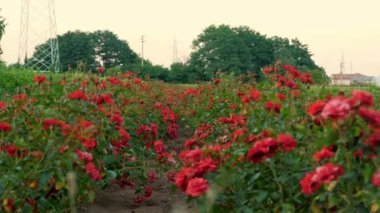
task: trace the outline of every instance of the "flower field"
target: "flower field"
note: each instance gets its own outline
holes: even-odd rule
[[[28,84],[10,92],[3,91],[0,97],[0,212],[69,212],[80,204],[93,202],[97,191],[114,184],[135,192],[134,203],[144,203],[155,193],[151,185],[162,175],[199,207],[199,212],[380,212],[380,93],[378,87],[344,88],[312,85],[314,81],[309,74],[303,73],[288,65],[263,68],[265,79],[258,84],[253,81],[223,76],[210,82],[192,86],[168,84],[157,81],[143,81],[129,71],[117,76],[103,76],[104,69],[98,74],[36,74]]]

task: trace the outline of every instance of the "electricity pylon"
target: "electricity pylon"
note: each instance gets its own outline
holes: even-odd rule
[[[57,34],[56,19],[55,13],[54,0],[22,0],[19,45],[18,63],[22,63],[26,66],[35,70],[44,71],[59,71],[59,54]]]

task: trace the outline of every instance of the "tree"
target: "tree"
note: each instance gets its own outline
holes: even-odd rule
[[[251,55],[250,62],[250,67],[252,67],[251,71],[258,77],[262,74],[260,70],[262,67],[267,66],[274,62],[275,59],[273,53],[273,45],[270,41],[265,35],[261,35],[260,33],[250,29],[250,28],[245,26],[241,26],[234,29],[240,38],[242,39],[249,50]]]
[[[286,38],[276,37],[269,38],[245,26],[241,26],[233,28],[227,25],[221,25],[219,26],[211,25],[204,30],[193,42],[193,49],[188,66],[188,71],[196,74],[196,80],[208,80],[216,75],[214,74],[219,71],[230,72],[237,74],[253,73],[259,79],[262,74],[260,70],[264,67],[272,64],[278,60],[282,61],[282,64],[289,64],[294,66],[299,69],[307,71],[312,70],[319,79],[324,79],[326,74],[323,69],[315,64],[311,57],[312,55],[309,51],[307,45],[303,44],[297,39],[290,40]]]
[[[232,71],[238,74],[243,73],[253,68],[250,62],[252,56],[249,48],[245,45],[245,41],[241,38],[238,35],[232,28],[227,25],[221,25],[219,26],[211,25],[204,30],[193,42],[193,51],[190,57],[190,66],[195,72],[199,74],[200,80],[207,80],[215,76],[218,71]]]
[[[90,33],[78,31],[70,32],[70,31],[62,35],[58,36],[59,51],[60,59],[60,70],[66,71],[69,70],[83,70],[87,71],[91,70],[93,71],[102,63],[106,68],[117,67],[125,68],[127,66],[138,62],[139,58],[136,53],[132,51],[127,42],[119,39],[115,34],[109,31],[97,31],[93,33]],[[32,60],[43,54],[50,42],[46,42],[36,47],[32,58],[27,60]],[[50,57],[46,57],[42,60],[50,61]]]
[[[191,75],[186,64],[180,63],[173,63],[172,65],[171,63],[169,74],[169,81],[179,83],[188,83],[192,82]]]
[[[6,24],[5,25],[5,20],[1,15],[0,18],[0,42],[5,32],[5,28]],[[0,45],[0,55],[3,53]]]
[[[132,51],[127,42],[118,38],[115,34],[109,31],[97,31],[91,34],[94,43],[96,56],[99,57],[103,65],[107,68],[121,66],[119,67],[123,67],[129,64],[137,63],[138,57],[136,53]]]
[[[328,83],[329,79],[324,69],[315,64],[315,62],[311,59],[312,55],[309,51],[307,45],[301,43],[298,39],[294,39],[290,40],[286,38],[272,37],[271,40],[273,44],[273,50],[275,59],[281,61],[282,64],[290,64],[300,70],[310,72],[312,75],[315,82],[320,83]]]
[[[95,61],[95,53],[94,46],[91,40],[91,34],[79,31],[70,32],[70,31],[66,33],[58,36],[58,40],[60,61],[60,70],[64,71],[81,69],[79,70],[94,70],[100,64]],[[50,41],[48,41],[40,45],[36,46],[32,58],[26,60],[34,60],[34,58],[38,58],[50,62],[51,60],[50,55],[45,53],[49,49]]]
[[[95,52],[94,47],[91,41],[91,34],[89,33],[78,31],[70,32],[70,31],[58,37],[59,50],[60,60],[60,70],[72,70],[80,68],[84,70],[94,70],[98,65],[95,59]]]

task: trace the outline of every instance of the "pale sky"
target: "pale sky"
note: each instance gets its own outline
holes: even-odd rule
[[[352,71],[375,76],[380,75],[380,0],[233,0],[138,0],[134,1],[126,0],[55,0],[57,30],[59,35],[71,30],[91,31],[100,30],[109,30],[115,33],[122,39],[127,41],[133,50],[139,54],[141,53],[141,35],[145,35],[144,56],[154,63],[168,66],[172,63],[174,37],[177,39],[178,55],[180,59],[185,60],[191,52],[191,41],[208,26],[212,24],[228,24],[232,26],[246,25],[262,34],[269,36],[277,35],[282,37],[297,38],[303,43],[308,45],[310,51],[314,54],[313,58],[317,64],[325,68],[329,75],[338,72],[342,54],[344,54],[346,69],[346,73],[350,73],[352,64]],[[0,0],[0,15],[6,18],[7,26],[5,35],[1,42],[4,53],[1,58],[9,63],[17,62],[20,21],[21,0]],[[31,4],[41,2],[45,0],[30,0]]]

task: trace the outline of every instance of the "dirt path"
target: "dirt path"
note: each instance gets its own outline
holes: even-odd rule
[[[158,180],[153,186],[154,189],[152,198],[140,204],[136,204],[133,200],[134,194],[133,190],[127,188],[121,191],[118,186],[112,186],[103,191],[98,194],[94,204],[84,205],[86,206],[79,207],[79,213],[110,213],[108,212],[116,213],[166,213],[170,212],[187,213],[194,213],[198,212],[195,208],[187,204],[186,199],[183,193],[179,192],[171,193],[170,185],[166,183],[166,185],[163,180]]]
[[[79,207],[78,211],[81,213],[154,213],[198,213],[197,209],[192,205],[187,204],[185,195],[181,192],[172,192],[171,187],[172,184],[168,183],[167,180],[162,177],[152,184],[153,190],[153,196],[148,200],[141,204],[137,204],[133,201],[134,195],[134,191],[128,188],[122,190],[116,185],[111,186],[104,190],[98,193],[94,203]],[[170,150],[174,150],[178,153],[183,147],[183,141],[193,133],[188,130],[179,129],[179,138],[175,140],[170,141],[166,144]]]

